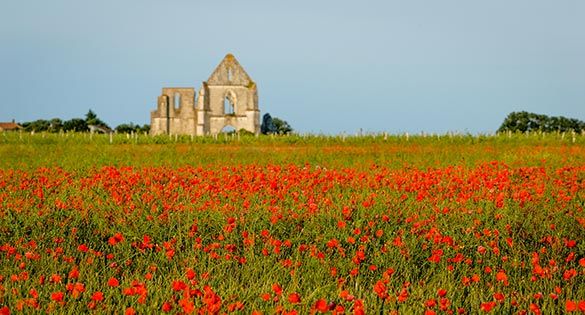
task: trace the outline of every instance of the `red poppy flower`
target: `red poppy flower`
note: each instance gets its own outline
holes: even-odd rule
[[[326,300],[322,299],[320,299],[316,301],[313,307],[313,310],[315,310],[318,312],[322,313],[326,313],[329,309],[328,305]]]
[[[59,291],[51,294],[51,300],[58,302],[62,302],[64,297],[64,293],[60,291]]]
[[[301,301],[300,295],[297,293],[291,293],[288,297],[288,301],[293,304],[300,303]]]
[[[113,277],[109,279],[107,283],[109,287],[115,287],[119,286],[119,281],[115,278]]]

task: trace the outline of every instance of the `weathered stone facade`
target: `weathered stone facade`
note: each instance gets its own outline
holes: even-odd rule
[[[256,84],[248,75],[232,54],[228,54],[217,67],[207,81],[203,83],[198,95],[194,88],[162,88],[162,94],[158,98],[157,110],[151,112],[151,135],[165,134],[204,135],[212,135],[220,133],[227,125],[239,130],[243,129],[256,134],[260,133],[260,114],[258,104],[258,97]]]

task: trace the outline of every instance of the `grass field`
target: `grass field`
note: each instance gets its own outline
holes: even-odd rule
[[[244,313],[425,314],[526,313],[559,314],[585,311],[585,136],[572,134],[399,136],[328,137],[322,136],[251,137],[221,136],[214,138],[124,136],[1,133],[0,138],[0,313],[174,313]]]

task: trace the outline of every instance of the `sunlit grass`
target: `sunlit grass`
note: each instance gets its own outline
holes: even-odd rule
[[[585,149],[582,136],[551,134],[480,136],[467,135],[330,137],[310,136],[209,138],[126,136],[90,135],[29,134],[5,133],[0,138],[0,310],[27,313],[102,313],[217,312],[308,313],[312,312],[365,313],[481,312],[514,313],[531,310],[548,314],[563,313],[584,300],[585,252]]]

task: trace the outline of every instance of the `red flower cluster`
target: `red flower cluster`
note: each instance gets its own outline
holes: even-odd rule
[[[493,162],[467,166],[451,166],[423,169],[411,167],[395,168],[381,166],[328,168],[309,165],[208,165],[204,167],[107,167],[80,172],[69,172],[59,168],[43,168],[32,171],[0,170],[0,257],[0,314],[46,312],[154,313],[219,314],[235,312],[292,314],[313,313],[350,314],[409,312],[431,314],[585,312],[585,246],[583,239],[585,224],[585,166],[525,166]]]

